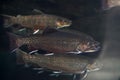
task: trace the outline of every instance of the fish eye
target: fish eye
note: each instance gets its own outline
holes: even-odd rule
[[[62,19],[60,18],[56,20],[59,22],[65,22],[63,23],[72,22],[67,20],[68,19]]]
[[[66,24],[69,22],[65,20],[64,19],[63,23]]]
[[[68,21],[67,20],[59,19],[56,21],[61,24],[66,24]]]

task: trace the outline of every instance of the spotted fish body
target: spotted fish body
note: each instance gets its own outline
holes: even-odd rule
[[[58,30],[54,31],[50,32],[52,33],[46,33],[42,35],[41,34],[37,34],[23,37],[20,37],[11,33],[9,33],[10,42],[11,47],[13,47],[12,49],[18,48],[19,47],[23,45],[27,45],[29,49],[30,50],[34,50],[38,49],[36,50],[42,49],[47,51],[50,52],[57,53],[55,52],[59,53],[57,52],[66,53],[73,52],[73,53],[77,52],[78,54],[81,50],[81,52],[87,52],[91,51],[89,52],[94,51],[92,52],[98,51],[100,47],[98,42],[96,41],[91,37],[83,33],[76,34]]]
[[[90,64],[92,64],[94,60],[84,56],[80,55],[81,56],[75,55],[68,55],[64,54],[60,55],[62,54],[57,54],[49,56],[47,56],[40,54],[35,54],[31,55],[27,53],[20,50],[16,50],[17,58],[21,57],[22,60],[26,63],[31,63],[39,66],[40,67],[46,68],[48,69],[60,71],[66,73],[75,73],[73,74],[83,73],[86,69],[86,67]]]
[[[38,29],[42,30],[46,28],[46,27],[55,28],[60,28],[70,26],[72,22],[71,21],[71,20],[58,16],[45,14],[42,14],[38,15],[28,15],[20,16],[22,15],[15,16],[3,15],[7,18],[4,19],[4,26],[15,25],[13,24],[18,24],[24,27],[34,29]]]

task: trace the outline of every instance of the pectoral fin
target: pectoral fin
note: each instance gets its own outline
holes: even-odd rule
[[[85,73],[77,74],[73,74],[73,80],[84,80],[87,76],[88,73],[86,69],[84,72]]]
[[[33,68],[33,70],[36,70],[38,74],[40,74],[44,72],[44,68],[38,67],[40,68]]]
[[[62,72],[60,71],[53,71],[53,73],[48,76],[54,76],[58,77]]]
[[[25,29],[27,28],[22,28],[17,31],[21,31],[19,32],[24,31],[27,30]]]
[[[38,26],[39,25],[35,25],[33,29],[33,34],[38,34],[39,32],[41,35],[44,29],[44,25]]]
[[[49,54],[45,54],[45,56],[50,56],[55,54],[53,53],[47,53]]]
[[[37,34],[39,31],[39,29],[35,30],[34,30],[33,34]]]
[[[33,54],[37,52],[38,52],[38,50],[34,50],[34,51],[29,52],[29,54]]]

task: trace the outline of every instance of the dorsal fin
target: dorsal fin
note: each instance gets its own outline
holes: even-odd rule
[[[16,17],[21,17],[21,15],[17,15]]]

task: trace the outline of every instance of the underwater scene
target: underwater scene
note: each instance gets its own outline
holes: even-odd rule
[[[1,9],[0,16],[0,35],[1,39],[0,44],[0,54],[1,80],[120,80],[120,61],[119,63],[120,57],[120,35],[119,37],[120,31],[120,1],[118,0],[61,0],[1,0],[0,3],[1,4],[0,9]]]

